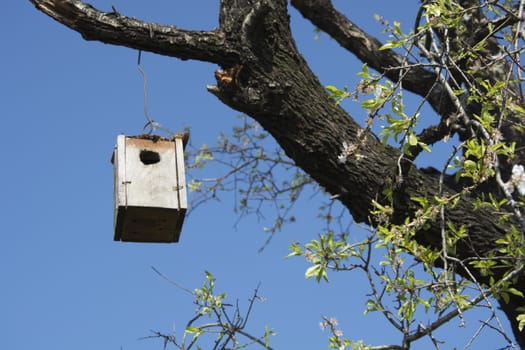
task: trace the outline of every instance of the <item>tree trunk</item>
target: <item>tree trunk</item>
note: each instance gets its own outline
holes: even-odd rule
[[[403,164],[403,182],[398,179],[400,152],[379,142],[374,136],[361,137],[362,129],[345,111],[328,98],[324,88],[297,49],[291,34],[286,0],[221,0],[219,28],[213,31],[188,31],[175,27],[143,22],[114,13],[101,12],[77,0],[31,0],[37,8],[63,24],[81,33],[84,38],[185,59],[195,59],[216,63],[222,67],[216,73],[217,85],[208,87],[209,91],[227,105],[254,118],[272,135],[291,159],[310,176],[345,205],[357,222],[375,223],[369,221],[372,200],[383,201],[383,190],[395,187],[394,218],[399,224],[419,208],[409,198],[431,196],[438,194],[439,178],[422,172],[409,163]],[[506,233],[507,227],[500,226],[497,218],[487,209],[473,210],[472,199],[463,195],[457,206],[446,211],[446,218],[457,226],[466,225],[469,236],[458,244],[456,258],[461,259],[486,256],[495,249],[497,239]],[[429,99],[436,111],[445,114],[452,110],[451,104],[437,99],[440,87],[434,84],[434,74],[418,67],[404,77],[404,85]],[[373,67],[379,70],[399,64],[397,55],[390,51],[379,51],[379,42],[356,27],[350,27],[354,32],[353,38],[361,40],[352,44],[357,55],[366,61],[368,56],[375,60]],[[500,302],[501,307],[509,319],[515,336],[521,347],[525,347],[525,332],[518,330],[516,307],[525,305],[522,298],[511,296],[510,303]],[[441,250],[441,225],[437,220],[415,236],[418,242]],[[305,16],[315,5],[331,11],[331,2],[326,0],[300,1],[291,1]],[[348,160],[344,165],[337,161],[344,143],[357,145],[361,160]],[[514,286],[525,294],[525,278],[522,272]],[[475,277],[480,283],[489,281],[474,269]],[[444,186],[444,193],[454,194],[457,190]],[[517,228],[520,222],[514,221]]]

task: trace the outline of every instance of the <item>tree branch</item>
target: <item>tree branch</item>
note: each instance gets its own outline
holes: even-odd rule
[[[146,22],[124,16],[115,11],[109,12],[104,12],[78,0],[30,0],[36,8],[68,27],[80,33],[85,40],[95,40],[110,44],[127,47],[182,59],[192,59],[215,63],[225,66],[233,65],[239,58],[239,54],[227,44],[224,33],[219,30],[211,31],[193,31],[181,29],[175,26],[168,26]]]
[[[439,84],[435,84],[437,77],[435,73],[413,64],[405,62],[404,58],[392,50],[380,50],[382,43],[377,39],[365,32],[341,13],[335,9],[330,0],[291,0],[292,5],[306,18],[319,28],[328,34],[344,48],[355,55],[358,59],[395,82],[399,81],[401,76],[404,88],[427,99],[430,104],[437,113],[445,116],[452,112],[452,105]],[[406,73],[400,76],[400,70],[407,65],[412,66]]]

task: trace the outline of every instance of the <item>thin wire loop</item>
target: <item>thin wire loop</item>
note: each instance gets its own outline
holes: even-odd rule
[[[176,135],[173,132],[167,128],[162,126],[161,124],[153,120],[150,116],[148,110],[147,87],[147,76],[141,65],[141,58],[142,50],[139,50],[138,53],[137,67],[143,78],[143,85],[144,107],[144,114],[147,121],[142,130],[142,134],[150,135],[157,130],[161,130],[165,132],[172,138]]]

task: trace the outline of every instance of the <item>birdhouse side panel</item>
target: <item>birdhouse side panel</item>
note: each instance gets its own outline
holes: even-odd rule
[[[187,198],[186,181],[185,170],[184,153],[184,149],[183,142],[182,138],[175,138],[176,154],[177,177],[179,192],[178,190],[179,200],[179,207],[182,209],[187,209]]]
[[[125,143],[126,137],[123,135],[119,135],[117,139],[117,144],[115,148],[113,153],[112,160],[114,168],[114,200],[115,214],[120,206],[127,206],[126,199],[126,185],[125,180],[126,176],[125,171]],[[115,215],[115,221],[116,219],[116,214]]]

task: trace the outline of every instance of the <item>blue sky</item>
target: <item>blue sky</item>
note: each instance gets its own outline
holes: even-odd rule
[[[180,334],[193,314],[192,298],[151,271],[151,265],[173,280],[189,289],[200,287],[207,269],[217,278],[217,291],[227,292],[231,301],[245,303],[258,283],[266,302],[256,304],[249,329],[259,335],[267,325],[279,334],[271,341],[276,349],[326,348],[328,334],[322,332],[318,324],[323,315],[336,317],[348,338],[380,344],[399,340],[375,315],[363,316],[365,291],[359,275],[332,275],[330,284],[318,284],[304,278],[305,262],[300,259],[285,260],[291,241],[307,241],[316,237],[322,224],[315,220],[321,197],[305,198],[296,211],[297,223],[279,232],[262,254],[257,251],[268,237],[262,229],[270,223],[251,217],[243,219],[238,225],[232,196],[227,195],[200,207],[186,219],[179,244],[127,244],[113,241],[113,175],[110,157],[118,134],[137,135],[145,122],[143,114],[142,79],[136,67],[137,51],[86,41],[77,34],[36,11],[28,1],[10,1],[0,14],[0,33],[3,49],[0,55],[0,95],[2,122],[1,220],[0,269],[1,282],[0,315],[0,349],[118,349],[133,350],[162,348],[161,341],[139,338],[151,335],[150,330],[169,332],[175,328]],[[215,66],[200,62],[184,61],[143,53],[142,64],[148,76],[149,111],[153,118],[171,130],[180,130],[190,125],[193,145],[214,143],[221,132],[228,133],[236,121],[237,112],[226,107],[206,91],[205,84],[213,84]],[[291,9],[293,30],[299,46],[324,84],[353,86],[360,64],[325,35],[316,41],[313,26]],[[122,14],[192,29],[211,29],[217,25],[217,2],[208,0],[176,2],[156,0],[147,2],[134,0],[108,3],[98,0],[95,5],[108,11],[113,4]],[[414,1],[406,1],[407,8],[391,0],[341,1],[334,2],[364,28],[378,35],[381,28],[372,18],[376,12],[390,19],[406,18],[415,12]],[[453,321],[447,341],[461,335]],[[366,115],[354,105],[348,104],[357,120]]]

